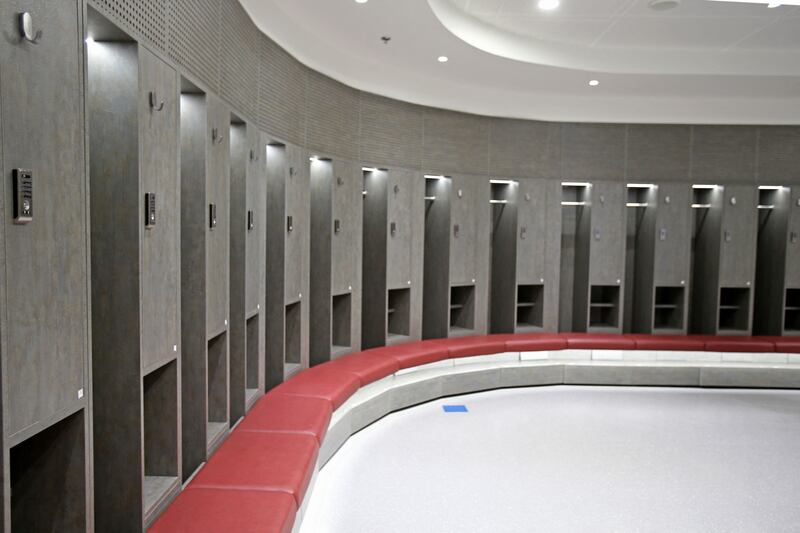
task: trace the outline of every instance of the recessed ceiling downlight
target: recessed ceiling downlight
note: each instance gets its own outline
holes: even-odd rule
[[[364,4],[368,2],[368,0],[355,0],[356,3],[360,4]]]
[[[594,79],[589,81],[589,86],[595,87],[599,85],[600,84],[599,80]]]
[[[650,8],[657,11],[664,11],[674,9],[680,5],[680,0],[650,0],[649,5]]]
[[[437,59],[437,61],[441,63],[445,63],[449,61],[449,58],[446,56],[439,56]]]
[[[539,9],[547,11],[552,10],[558,8],[560,4],[560,0],[538,0],[537,5]]]

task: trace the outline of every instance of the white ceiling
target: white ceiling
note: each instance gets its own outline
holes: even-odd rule
[[[260,28],[306,65],[356,88],[415,103],[488,115],[549,120],[615,122],[800,124],[800,8],[685,0],[674,10],[658,12],[647,7],[648,0],[563,0],[555,12],[541,12],[532,0],[370,0],[364,5],[351,0],[240,0]],[[439,54],[451,57],[444,65],[435,61]],[[393,37],[387,46],[379,40],[384,34]],[[589,79],[600,79],[599,87],[588,87]]]

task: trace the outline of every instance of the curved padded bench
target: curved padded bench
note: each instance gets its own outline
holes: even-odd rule
[[[350,355],[299,373],[261,398],[214,455],[150,529],[156,532],[264,531],[285,533],[298,530],[315,474],[353,434],[391,412],[445,396],[502,388],[564,384],[773,388],[800,388],[800,338],[742,337],[557,334],[520,334],[480,336],[418,342],[373,349]]]

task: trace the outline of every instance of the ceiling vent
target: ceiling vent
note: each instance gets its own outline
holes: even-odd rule
[[[649,3],[649,7],[654,10],[659,11],[664,11],[674,9],[680,5],[680,0],[651,0]]]

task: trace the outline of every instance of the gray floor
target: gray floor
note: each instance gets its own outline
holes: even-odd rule
[[[546,532],[783,532],[800,531],[800,392],[592,387],[561,387],[496,391],[439,400],[389,416],[351,438],[319,474],[303,527],[302,533]],[[470,413],[443,413],[444,404],[466,404]]]

